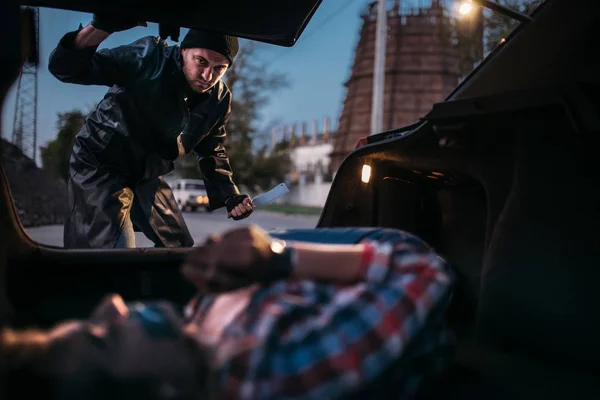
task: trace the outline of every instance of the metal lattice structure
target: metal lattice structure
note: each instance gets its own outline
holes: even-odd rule
[[[14,115],[12,141],[26,156],[36,160],[37,137],[37,102],[38,80],[38,70],[36,61],[26,59],[19,77],[17,89],[15,111]],[[38,53],[39,33],[39,11],[37,7],[28,7],[33,13],[36,54]]]

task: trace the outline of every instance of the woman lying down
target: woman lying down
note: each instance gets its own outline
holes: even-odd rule
[[[451,275],[444,261],[424,243],[413,236],[399,232],[397,236],[384,242],[369,241],[354,245],[327,245],[275,240],[255,225],[232,230],[210,239],[202,246],[193,249],[182,267],[182,274],[198,288],[198,295],[187,307],[183,318],[166,302],[126,305],[118,295],[107,296],[88,321],[65,322],[48,332],[3,330],[2,353],[6,399],[31,393],[59,399],[328,399],[352,397],[406,398],[415,393],[421,382],[443,363],[450,335],[443,329],[443,315],[452,287]]]

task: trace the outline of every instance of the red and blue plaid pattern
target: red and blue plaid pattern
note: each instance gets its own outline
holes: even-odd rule
[[[423,332],[424,326],[435,307],[447,298],[452,288],[452,279],[446,263],[434,252],[413,236],[406,235],[394,241],[381,243],[373,241],[364,242],[362,278],[358,284],[346,285],[308,281],[280,281],[258,290],[254,295],[247,309],[231,322],[223,332],[223,340],[254,340],[255,344],[226,362],[219,370],[219,398],[228,399],[330,399],[348,395],[372,383],[404,356],[406,348]],[[439,323],[412,352],[423,360],[424,354],[433,355],[431,364],[437,363],[435,355],[443,341],[449,337]],[[402,390],[414,391],[418,386],[418,378],[427,372],[423,367],[418,371],[409,368],[407,376],[400,377],[407,383]],[[201,305],[196,312],[203,313],[207,310]]]

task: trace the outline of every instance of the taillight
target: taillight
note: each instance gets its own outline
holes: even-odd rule
[[[369,143],[367,137],[363,137],[359,139],[355,147],[355,150]]]

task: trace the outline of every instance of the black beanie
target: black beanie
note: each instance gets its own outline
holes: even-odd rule
[[[181,44],[181,48],[203,48],[215,51],[225,56],[229,61],[231,66],[239,48],[237,37],[206,31],[196,30],[190,29],[184,38]]]

